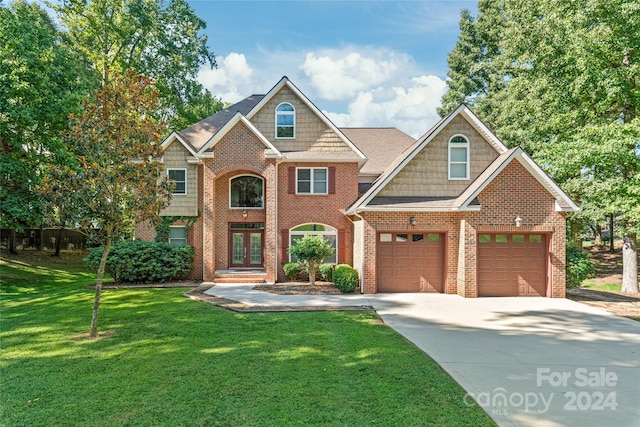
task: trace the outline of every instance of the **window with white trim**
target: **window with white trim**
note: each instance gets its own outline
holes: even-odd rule
[[[175,247],[179,246],[183,246],[187,244],[187,226],[170,226],[169,233],[169,244]]]
[[[291,229],[289,233],[289,246],[292,246],[297,241],[301,239],[306,235],[320,235],[334,248],[334,254],[324,260],[324,263],[333,264],[337,264],[338,236],[337,229],[327,225],[321,224],[303,224]],[[290,262],[296,262],[296,258],[290,254]]]
[[[467,138],[461,135],[455,135],[449,140],[448,149],[448,172],[450,180],[469,180],[469,142]]]
[[[276,138],[289,139],[295,138],[295,109],[290,103],[283,103],[277,106],[276,111],[275,123],[276,129]]]
[[[264,192],[264,182],[262,178],[251,175],[244,175],[231,178],[230,183],[230,208],[264,208],[264,200],[263,196]]]
[[[328,194],[328,168],[324,167],[325,168],[296,168],[296,194]]]
[[[167,169],[167,173],[169,181],[175,184],[172,194],[177,195],[187,195],[187,172],[186,168],[171,168]]]

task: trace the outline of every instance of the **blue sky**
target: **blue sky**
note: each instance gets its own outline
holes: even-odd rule
[[[394,126],[417,137],[430,128],[438,119],[436,112],[442,94],[446,87],[447,55],[455,44],[459,33],[458,24],[461,9],[466,8],[476,13],[477,1],[245,1],[187,0],[197,15],[207,22],[208,45],[217,55],[218,69],[202,69],[198,79],[214,94],[226,102],[235,102],[251,94],[267,92],[283,75],[288,76],[337,126]]]

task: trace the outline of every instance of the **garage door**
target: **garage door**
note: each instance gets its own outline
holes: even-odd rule
[[[547,251],[546,236],[542,234],[486,234],[478,233],[477,279],[479,296],[546,296],[546,258]]]
[[[410,232],[408,233],[379,233],[377,246],[378,262],[377,275],[379,292],[443,292],[444,260],[444,233]]]

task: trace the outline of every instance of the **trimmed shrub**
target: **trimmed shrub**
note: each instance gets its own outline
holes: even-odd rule
[[[353,292],[356,288],[358,284],[358,275],[357,271],[350,266],[346,264],[338,264],[333,272],[333,280],[335,287],[343,293],[348,293]]]
[[[575,288],[580,287],[583,281],[594,273],[595,273],[596,264],[585,251],[574,245],[567,245],[566,252],[566,288]]]
[[[193,247],[188,245],[175,247],[165,242],[148,242],[139,240],[119,242],[113,245],[108,256],[106,266],[106,272],[110,274],[117,283],[127,282],[134,283],[147,283],[164,282],[183,279],[191,272],[195,255]],[[91,270],[97,271],[104,248],[100,247],[91,249],[89,255],[83,259]]]
[[[322,264],[319,266],[319,270],[321,277],[324,281],[329,281],[330,283],[333,279],[332,278],[334,269],[334,265],[330,264]]]
[[[294,262],[290,262],[283,265],[283,270],[285,274],[290,281],[295,281],[301,271],[302,267],[299,263]]]

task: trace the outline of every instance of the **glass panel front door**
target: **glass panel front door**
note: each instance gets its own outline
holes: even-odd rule
[[[232,232],[232,247],[231,254],[232,258],[231,263],[233,265],[244,265],[244,254],[245,250],[244,241],[244,232]]]
[[[249,232],[250,240],[250,256],[249,263],[253,266],[262,264],[262,232]]]
[[[262,246],[262,242],[263,232],[256,230],[234,230],[230,230],[230,267],[261,267],[263,263]]]

